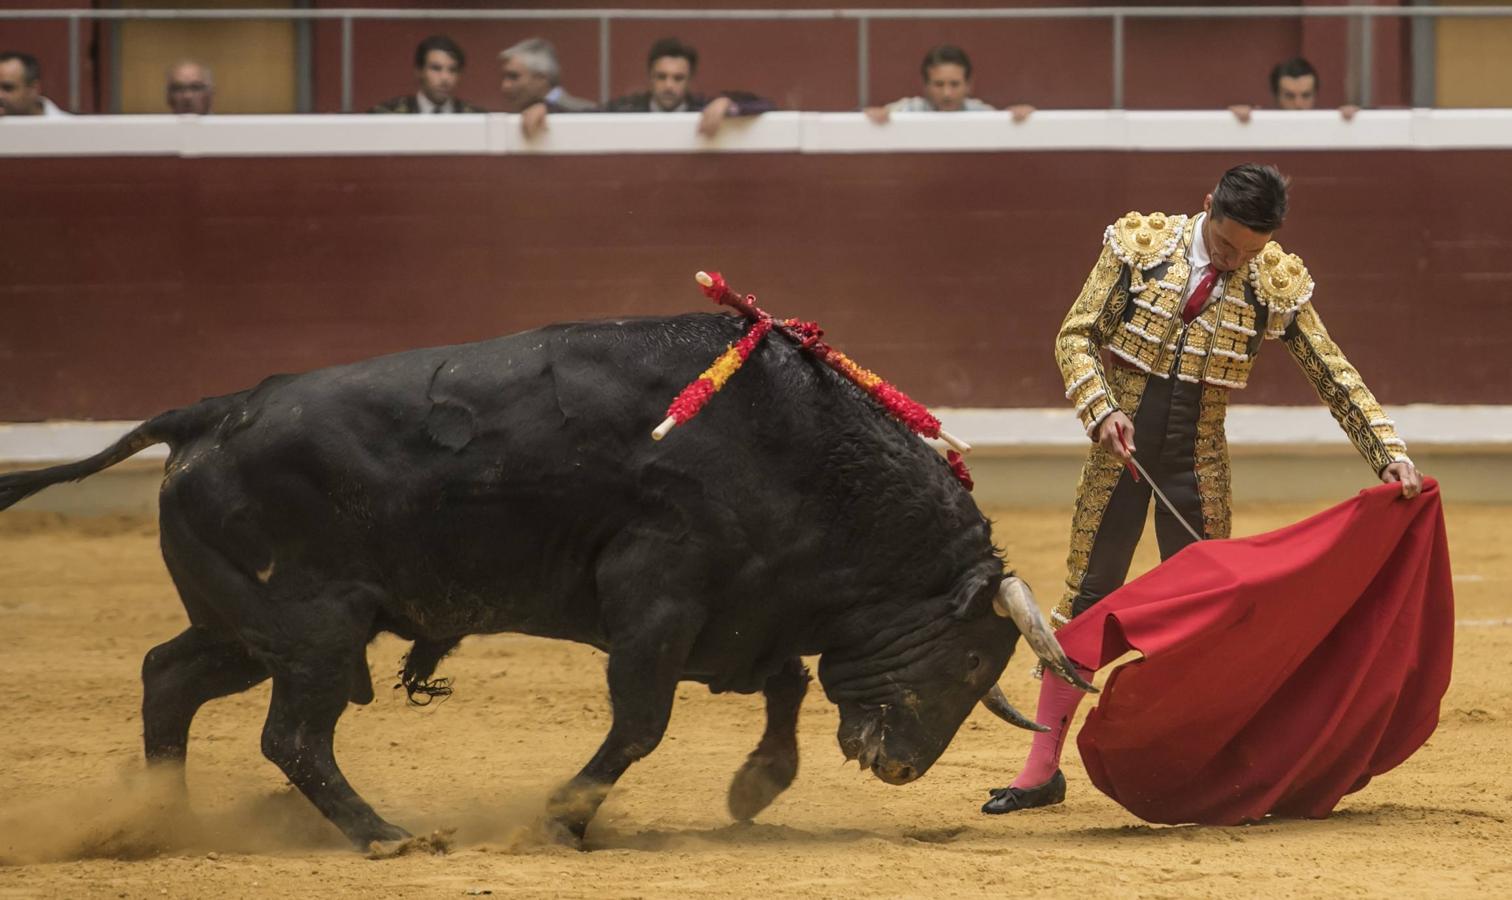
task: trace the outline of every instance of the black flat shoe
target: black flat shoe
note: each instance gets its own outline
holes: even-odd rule
[[[1053,776],[1043,784],[1027,788],[1008,787],[991,790],[992,798],[983,805],[982,812],[989,814],[999,814],[1062,803],[1065,799],[1066,781],[1062,772],[1058,769]]]

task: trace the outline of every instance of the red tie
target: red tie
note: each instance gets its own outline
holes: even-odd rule
[[[1217,272],[1215,267],[1209,266],[1199,279],[1193,293],[1184,306],[1182,316],[1185,323],[1189,323],[1198,315],[1211,293],[1217,278]]]

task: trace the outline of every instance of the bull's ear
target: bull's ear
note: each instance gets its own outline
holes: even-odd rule
[[[953,618],[961,619],[976,616],[987,610],[998,587],[1004,576],[1000,568],[995,570],[982,568],[967,573],[958,580],[952,591],[950,610]]]

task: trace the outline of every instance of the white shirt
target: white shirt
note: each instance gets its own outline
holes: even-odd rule
[[[1207,213],[1198,214],[1193,226],[1194,236],[1187,254],[1187,259],[1190,266],[1190,273],[1182,297],[1183,309],[1186,302],[1194,293],[1202,275],[1212,266],[1211,261],[1205,241],[1203,228]],[[1227,273],[1220,273],[1207,300],[1204,304],[1203,308],[1222,295]]]
[[[42,117],[70,117],[72,114],[62,110],[54,102],[43,96],[41,99],[43,110],[41,114]]]
[[[454,111],[454,98],[448,100],[445,104],[439,105],[434,103],[422,92],[418,92],[416,96],[419,112],[423,114],[434,114],[438,112],[446,113],[450,113]]]

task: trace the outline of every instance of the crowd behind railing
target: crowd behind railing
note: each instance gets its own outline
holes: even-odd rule
[[[499,93],[504,112],[518,113],[523,134],[531,138],[545,128],[550,114],[568,112],[699,113],[698,133],[713,137],[728,118],[756,116],[777,108],[771,100],[747,91],[730,88],[708,95],[695,88],[699,59],[697,48],[673,36],[656,40],[647,52],[644,90],[612,99],[604,106],[572,94],[564,87],[558,54],[552,43],[539,37],[523,40],[498,53]],[[379,103],[368,112],[379,114],[467,114],[487,111],[460,96],[468,59],[460,44],[440,33],[420,41],[413,54],[414,92]],[[927,50],[920,64],[920,93],[863,110],[876,126],[885,128],[894,112],[954,112],[997,108],[973,95],[973,64],[965,49],[944,43]],[[21,51],[0,51],[0,116],[70,116],[44,93],[42,68],[35,56]],[[167,67],[164,91],[166,112],[184,115],[208,115],[213,111],[216,86],[210,66],[187,58]],[[1268,76],[1273,107],[1289,111],[1315,108],[1320,76],[1306,59],[1297,57],[1277,63]],[[1022,102],[1007,107],[1014,122],[1026,121],[1036,108]],[[1248,123],[1255,104],[1228,107],[1239,121]],[[1347,105],[1338,108],[1345,121],[1351,119],[1359,107]]]

